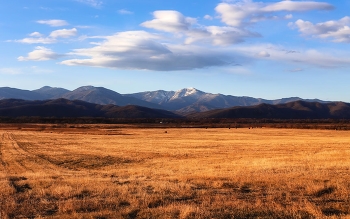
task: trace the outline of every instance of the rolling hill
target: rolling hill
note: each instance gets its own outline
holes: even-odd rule
[[[168,111],[157,109],[153,109],[140,106],[129,105],[127,106],[105,105],[94,104],[78,100],[69,100],[61,98],[60,99],[50,100],[45,100],[33,101],[13,99],[0,100],[0,117],[55,117],[60,118],[65,117],[69,118],[84,117],[94,117],[117,118],[179,118],[180,116]]]
[[[221,109],[198,113],[193,113],[189,115],[188,114],[188,118],[255,118],[259,119],[263,118],[276,119],[350,119],[350,104],[348,103],[340,102],[324,103],[300,101],[297,101],[288,103],[275,105],[267,104],[262,104],[254,106],[242,107],[235,107],[227,109]]]

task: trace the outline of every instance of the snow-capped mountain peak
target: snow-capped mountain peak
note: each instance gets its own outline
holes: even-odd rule
[[[197,88],[189,87],[191,88],[186,88],[176,91],[175,93],[170,100],[174,100],[174,99],[190,96],[197,97],[204,94],[205,93],[201,91],[196,89]]]
[[[87,86],[83,86],[76,89],[74,91],[82,92],[85,91],[96,90],[97,88],[93,86],[89,85]]]

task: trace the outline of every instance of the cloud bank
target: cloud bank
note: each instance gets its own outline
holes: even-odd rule
[[[115,35],[106,37],[103,42],[96,43],[97,46],[85,49],[76,49],[69,55],[88,57],[85,58],[66,60],[60,63],[67,65],[80,65],[98,67],[105,67],[123,69],[151,70],[160,71],[189,70],[199,68],[227,65],[229,57],[222,53],[215,51],[204,50],[200,47],[180,45],[174,45],[161,43],[157,40],[162,40],[161,36],[148,33],[144,31],[129,31],[115,34]]]

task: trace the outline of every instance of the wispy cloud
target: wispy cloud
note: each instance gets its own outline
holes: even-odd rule
[[[347,16],[339,20],[333,20],[325,22],[314,24],[312,22],[306,21],[300,19],[298,20],[294,23],[290,23],[290,26],[298,28],[299,32],[306,36],[311,36],[316,38],[327,39],[329,38],[333,40],[332,41],[340,43],[350,43],[350,17]]]
[[[77,35],[78,34],[78,30],[75,28],[71,28],[73,29],[63,29],[52,31],[48,37],[46,37],[42,34],[38,32],[34,32],[28,35],[30,36],[30,37],[19,40],[9,41],[12,42],[16,42],[28,44],[50,44],[57,43],[58,39],[61,38],[69,38]]]
[[[118,10],[118,13],[124,15],[130,15],[135,13],[133,12],[125,9],[122,9]]]
[[[43,74],[52,73],[53,71],[49,69],[42,68],[37,66],[30,66],[26,67],[19,68],[15,67],[5,68],[0,68],[0,74],[14,75],[31,74]]]
[[[38,20],[37,23],[41,24],[45,24],[53,27],[64,26],[66,26],[70,24],[67,21],[63,20]]]
[[[331,68],[350,67],[350,60],[346,57],[350,57],[350,52],[345,52],[335,51],[331,52],[318,49],[298,49],[298,52],[285,52],[288,51],[294,51],[294,50],[271,44],[255,44],[257,45],[243,46],[239,46],[235,47],[236,52],[246,56],[254,60],[260,57],[256,55],[264,51],[264,54],[269,54],[269,58],[265,61],[277,62],[281,64],[295,65],[295,64],[320,68]]]
[[[78,32],[76,28],[71,28],[73,29],[66,29],[56,30],[52,32],[51,33],[49,37],[56,39],[59,38],[67,38],[71,37],[76,36]]]
[[[203,18],[207,20],[213,20],[213,17],[209,15],[205,15]]]
[[[38,35],[34,35],[34,36],[26,38],[20,40],[8,41],[11,42],[15,42],[29,44],[52,44],[57,42],[57,39],[48,37],[42,37]]]
[[[23,57],[23,56],[18,57],[18,61],[44,61],[57,59],[63,56],[52,51],[52,50],[45,47],[43,47],[39,46],[35,48],[35,50],[29,53],[28,53],[27,57]]]
[[[76,26],[77,28],[84,29],[88,29],[93,28],[93,26],[83,25],[80,25]]]
[[[103,4],[103,1],[99,0],[75,0],[75,1],[89,5],[96,8],[100,8]]]
[[[0,74],[4,74],[15,75],[21,74],[23,73],[22,69],[18,68],[0,68]]]
[[[301,68],[296,68],[288,70],[290,72],[300,72],[305,70]]]
[[[34,33],[29,34],[29,36],[34,37],[42,37],[43,35],[41,33],[37,32],[32,32]]]
[[[257,55],[257,57],[261,57],[264,58],[270,57],[270,54],[266,51],[261,51],[255,55]]]

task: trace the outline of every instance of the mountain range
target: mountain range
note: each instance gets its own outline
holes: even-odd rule
[[[271,100],[242,96],[237,96],[207,93],[194,88],[187,88],[176,91],[166,91],[162,90],[142,92],[130,94],[121,94],[112,90],[103,87],[83,86],[72,91],[62,88],[58,88],[46,86],[35,90],[27,90],[5,87],[0,88],[0,100],[5,99],[39,100],[50,100],[62,98],[69,100],[78,100],[101,105],[106,105],[111,104],[119,106],[135,105],[155,109],[161,109],[176,112],[177,114],[186,115],[198,112],[204,112],[216,109],[223,109],[240,106],[255,106],[263,103],[276,105],[277,104],[282,104],[300,100],[310,102],[329,103],[328,101],[324,101],[317,99],[302,99],[298,97],[293,97]]]

